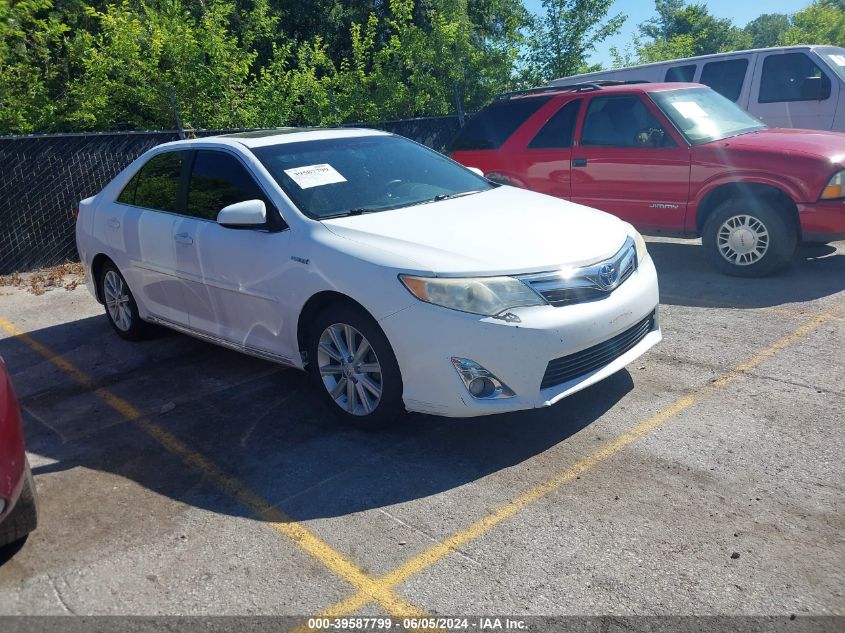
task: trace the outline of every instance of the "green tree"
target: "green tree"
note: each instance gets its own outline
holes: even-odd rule
[[[750,48],[752,41],[751,35],[734,25],[730,19],[717,18],[710,13],[705,4],[685,4],[683,0],[655,0],[657,15],[639,26],[639,30],[645,41],[640,43],[636,50],[641,63]]]
[[[792,25],[783,35],[780,42],[785,45],[808,44],[824,44],[838,46],[845,46],[845,0],[817,0],[804,9],[792,15]]]
[[[544,13],[535,19],[531,29],[523,76],[524,83],[534,84],[596,69],[588,65],[587,58],[597,45],[618,32],[627,18],[621,13],[608,17],[612,0],[542,0]]]
[[[744,31],[751,37],[751,44],[753,48],[773,47],[779,44],[784,34],[791,27],[790,16],[783,14],[776,14],[763,14],[750,22],[744,27]]]

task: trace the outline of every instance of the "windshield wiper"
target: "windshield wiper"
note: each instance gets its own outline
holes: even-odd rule
[[[321,220],[360,215],[377,212],[389,209],[391,207],[383,208],[384,207],[376,208],[360,207],[341,212],[335,214],[320,216],[319,219]]]
[[[439,194],[431,199],[431,201],[437,202],[439,201],[461,197],[473,194],[482,192],[484,190],[478,189],[480,190],[470,190],[468,191],[449,194]]]

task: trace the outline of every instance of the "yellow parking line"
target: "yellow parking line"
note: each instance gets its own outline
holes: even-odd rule
[[[82,386],[87,388],[110,407],[134,423],[165,449],[178,457],[186,464],[205,475],[219,489],[248,509],[321,563],[331,572],[355,587],[359,595],[367,595],[367,602],[377,602],[390,614],[399,617],[406,616],[419,617],[425,615],[422,611],[396,594],[385,584],[366,573],[353,562],[327,544],[301,524],[294,521],[238,480],[226,474],[221,468],[158,425],[145,418],[141,411],[127,401],[103,388],[97,388],[94,380],[84,372],[27,334],[18,330],[10,321],[0,318],[0,327],[13,337],[50,362]]]
[[[765,360],[793,344],[827,322],[841,318],[837,313],[841,311],[841,306],[836,310],[820,314],[717,379],[696,391],[681,398],[671,405],[613,440],[597,451],[580,460],[566,470],[551,479],[536,486],[517,498],[510,501],[465,529],[436,544],[380,578],[379,582],[391,589],[434,564],[462,546],[480,537],[530,504],[544,497],[600,463],[615,455],[634,442],[668,422],[672,418],[698,402],[714,390],[723,387],[759,365]],[[359,593],[330,607],[319,615],[339,617],[353,613],[372,601],[360,591]]]

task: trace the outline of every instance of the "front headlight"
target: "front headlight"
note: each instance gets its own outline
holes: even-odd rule
[[[511,277],[467,278],[428,278],[399,275],[400,279],[407,289],[420,300],[451,309],[493,317],[510,308],[525,306],[546,305],[545,301],[524,283]]]
[[[637,261],[638,265],[644,261],[648,254],[646,243],[641,235],[630,223],[628,226],[628,235],[633,238],[635,242]]]
[[[845,197],[845,170],[843,170],[838,172],[829,180],[820,197],[822,199],[836,199]]]

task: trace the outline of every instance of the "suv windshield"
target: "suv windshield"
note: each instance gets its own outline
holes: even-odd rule
[[[495,185],[438,153],[425,147],[397,136],[369,136],[340,138],[280,144],[251,149],[299,209],[309,217],[319,219],[394,209],[491,189]]]
[[[730,100],[708,88],[686,88],[674,90],[648,93],[650,97],[674,124],[690,143],[696,145],[766,128],[765,124],[743,110]]]

